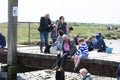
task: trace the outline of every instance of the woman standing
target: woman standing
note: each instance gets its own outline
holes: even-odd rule
[[[59,21],[57,25],[57,32],[60,30],[64,31],[64,34],[67,34],[67,28],[68,30],[67,26],[68,27],[66,22],[64,20],[66,19],[62,16],[60,16]]]

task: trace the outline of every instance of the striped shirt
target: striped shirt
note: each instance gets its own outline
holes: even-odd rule
[[[88,55],[88,46],[85,42],[83,43],[79,46],[78,52],[77,50],[76,55],[79,55],[84,54]]]

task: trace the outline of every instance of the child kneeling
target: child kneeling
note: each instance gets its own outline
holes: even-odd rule
[[[72,57],[74,60],[74,69],[72,69],[76,72],[80,71],[78,69],[78,68],[81,58],[87,58],[88,56],[88,46],[84,40],[85,39],[80,39],[79,42],[79,46],[78,50]]]

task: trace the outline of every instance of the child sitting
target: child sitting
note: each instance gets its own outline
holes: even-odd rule
[[[78,43],[78,40],[79,36],[77,34],[74,38],[74,41],[76,45],[80,45]]]
[[[74,63],[75,67],[74,65],[74,71],[77,72],[78,72],[78,66],[80,62],[81,58],[87,58],[88,56],[88,46],[84,40],[85,39],[80,39],[79,42],[79,47],[78,51],[74,54],[75,55],[71,57],[74,59]]]
[[[93,46],[92,37],[88,37],[86,41],[86,42],[88,46],[88,51],[92,51],[93,50]]]

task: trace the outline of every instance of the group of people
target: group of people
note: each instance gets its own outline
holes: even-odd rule
[[[53,27],[52,31],[51,29],[51,34],[52,42],[53,42],[52,46],[57,46],[57,51],[56,66],[54,68],[55,70],[60,71],[64,71],[65,63],[66,65],[66,60],[68,57],[73,59],[74,60],[74,64],[75,66],[73,70],[76,72],[79,72],[79,69],[78,68],[81,58],[87,58],[88,56],[88,46],[85,41],[84,38],[79,39],[78,42],[79,46],[78,51],[74,41],[70,40],[69,36],[68,36],[73,29],[73,28],[68,25],[64,20],[65,20],[64,16],[60,16],[59,20],[56,23],[55,27]],[[51,26],[52,22],[51,22],[49,14],[47,14],[43,17],[41,17],[40,22],[40,27],[38,29],[40,33],[40,52],[43,52],[42,49],[43,51],[42,47],[43,49],[43,45],[45,42],[45,47],[48,47],[48,38],[49,30]]]
[[[51,36],[53,44],[55,42],[58,36],[58,31],[61,30],[66,34],[69,35],[70,31],[74,29],[68,25],[64,20],[65,19],[64,16],[60,16],[59,20],[56,21],[56,24],[53,24],[50,18],[50,16],[51,15],[47,14],[46,15],[40,18],[40,25],[38,29],[38,30],[40,33],[40,52],[43,52],[43,45],[45,44],[46,49],[48,46],[48,36],[49,32],[51,32]]]
[[[53,68],[57,71],[64,71],[65,66],[66,62],[67,57],[68,58],[72,58],[74,61],[74,66],[73,70],[76,72],[79,72],[79,70],[78,67],[82,58],[87,58],[89,54],[89,51],[96,50],[99,52],[105,52],[106,50],[106,45],[104,41],[103,37],[101,33],[97,33],[94,38],[90,37],[89,36],[86,40],[83,38],[79,38],[79,37],[77,34],[73,41],[69,37],[70,32],[74,29],[68,25],[64,20],[65,20],[64,16],[60,16],[59,20],[57,20],[55,25],[53,25],[49,14],[44,15],[46,16],[40,18],[40,25],[38,29],[40,33],[40,51],[42,54],[43,50],[43,45],[45,44],[46,49],[48,46],[48,36],[49,32],[51,32],[52,44],[52,46],[56,46],[57,47],[56,49],[57,53],[56,62],[56,66]],[[88,72],[87,69],[82,69],[81,71],[80,69],[80,73],[81,73],[87,77]],[[92,80],[91,78],[87,80]],[[78,45],[78,48],[75,46]],[[85,80],[87,79],[82,79]]]

